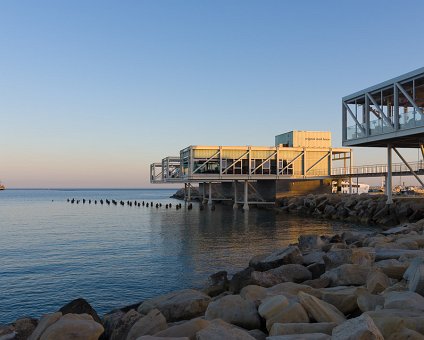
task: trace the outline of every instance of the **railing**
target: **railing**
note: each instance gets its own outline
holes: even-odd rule
[[[388,168],[387,164],[377,164],[374,165],[353,166],[351,172],[349,167],[333,168],[332,173],[333,176],[350,175],[360,175],[385,174],[388,172]],[[408,167],[403,163],[393,163],[392,166],[392,172],[395,173],[406,172],[404,173],[410,172]],[[424,170],[424,161],[419,161],[417,162],[412,162],[408,163],[414,172],[416,172]]]

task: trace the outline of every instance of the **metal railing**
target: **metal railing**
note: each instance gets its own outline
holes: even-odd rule
[[[332,168],[332,176],[351,175],[363,175],[361,176],[368,175],[385,174],[388,172],[388,168],[387,164],[374,164],[376,165],[371,165],[355,166],[351,167],[352,171],[351,172],[349,167]],[[392,166],[392,173],[410,173],[409,168],[403,163],[393,163]],[[424,161],[418,161],[416,162],[408,162],[408,163],[414,172],[424,171]]]

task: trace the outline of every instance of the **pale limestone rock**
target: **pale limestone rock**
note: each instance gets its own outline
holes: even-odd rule
[[[345,264],[324,273],[321,277],[325,277],[329,278],[331,282],[331,286],[336,286],[359,285],[363,285],[366,283],[366,279],[370,270],[370,266],[363,266],[351,264]]]
[[[384,338],[380,331],[373,321],[373,319],[366,314],[362,314],[361,316],[346,321],[334,328],[332,334],[332,340],[384,340]]]
[[[238,328],[223,321],[218,319],[217,319],[210,322],[209,326],[208,326],[197,333],[196,340],[224,340],[222,339],[231,340],[255,340],[255,338],[251,336],[248,332],[242,329]]]
[[[358,288],[356,292],[357,298],[357,303],[359,308],[362,312],[373,311],[384,306],[384,297],[379,295],[374,295],[369,292],[366,288]]]
[[[158,309],[153,309],[145,316],[136,321],[130,330],[126,339],[129,340],[134,340],[141,336],[146,335],[153,335],[158,332],[167,329],[167,323],[165,318]]]
[[[36,328],[33,332],[28,339],[29,340],[36,340],[40,339],[40,337],[46,329],[57,321],[62,317],[62,313],[60,312],[56,312],[56,313],[44,315],[40,320]]]
[[[349,314],[353,312],[358,308],[356,292],[358,288],[350,286],[340,286],[336,287],[333,287],[321,289],[321,299],[326,302],[331,304],[334,306],[345,315]]]
[[[424,263],[421,263],[421,264],[414,266],[407,276],[408,278],[408,290],[411,291],[415,292],[423,296],[424,296]],[[409,269],[410,268],[408,268],[407,273]]]
[[[94,321],[90,315],[86,314],[66,314],[46,329],[41,335],[40,340],[97,340],[104,330],[102,325]]]
[[[308,269],[301,265],[297,264],[288,264],[279,267],[262,272],[254,271],[251,275],[252,284],[253,284],[265,287],[270,287],[280,283],[287,282],[295,282],[299,283],[312,278],[312,274]]]
[[[232,324],[248,329],[255,329],[260,328],[260,318],[255,305],[253,302],[244,299],[238,295],[228,295],[218,300],[211,302],[206,310],[205,317],[207,320],[220,319]]]
[[[371,311],[364,313],[371,317],[378,328],[381,332],[385,338],[389,338],[392,334],[397,332],[405,328],[411,329],[420,333],[424,335],[424,313],[420,311],[416,311],[404,309],[380,309],[382,310]]]
[[[299,292],[298,297],[299,301],[311,317],[318,322],[330,322],[341,323],[346,320],[345,316],[334,306],[317,298],[313,296],[303,292]]]
[[[289,305],[289,301],[286,297],[281,295],[279,295],[275,296],[269,297],[263,300],[258,309],[259,314],[265,319],[269,319],[271,316],[275,314],[280,310],[288,306]]]
[[[156,308],[163,314],[168,322],[191,319],[203,315],[211,299],[210,297],[202,292],[191,289],[185,289],[160,296],[147,300],[140,305],[137,311],[142,314],[146,314]]]
[[[206,320],[200,318],[197,318],[172,326],[153,335],[156,337],[161,337],[165,338],[174,337],[186,337],[192,340],[196,339],[196,335],[199,331],[208,326],[210,322]]]
[[[390,280],[388,276],[381,271],[377,270],[372,270],[368,275],[366,281],[366,286],[370,293],[374,294],[378,294],[382,292],[388,287],[390,286]]]
[[[274,286],[267,289],[266,291],[268,296],[277,295],[283,295],[287,297],[287,298],[291,298],[296,297],[299,292],[301,291],[317,297],[320,297],[321,293],[319,289],[315,289],[307,285],[299,284],[291,282],[286,282]]]
[[[270,336],[279,335],[300,334],[315,333],[332,334],[332,330],[337,326],[337,323],[274,323],[271,329],[269,334]]]
[[[291,300],[288,306],[278,311],[274,314],[270,315],[268,319],[266,319],[266,327],[269,331],[275,323],[309,323],[309,317],[306,311],[301,304],[293,300]]]
[[[424,335],[413,330],[406,328],[402,328],[402,329],[390,335],[390,337],[386,339],[389,340],[406,340],[404,339],[413,340],[424,340]]]
[[[393,259],[389,259],[387,260],[383,260],[375,263],[375,267],[383,271],[388,277],[400,280],[403,276],[405,272],[408,267],[408,263],[400,262],[399,260]]]
[[[267,297],[267,288],[255,285],[249,285],[245,287],[240,291],[240,296],[245,299],[256,303]]]
[[[408,291],[402,292],[391,292],[384,295],[384,308],[389,309],[400,309],[415,310],[424,312],[424,297],[414,292]]]

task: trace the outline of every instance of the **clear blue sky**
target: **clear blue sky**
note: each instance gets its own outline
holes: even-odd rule
[[[143,187],[149,186],[148,165],[191,144],[234,145],[274,145],[274,135],[290,130],[330,130],[333,134],[333,146],[341,146],[341,97],[366,87],[423,66],[422,28],[424,5],[423,1],[245,1],[85,1],[24,1],[2,0],[0,5],[0,177],[8,187]],[[356,161],[363,164],[385,161],[385,150],[356,152]],[[414,161],[417,154],[410,153]]]

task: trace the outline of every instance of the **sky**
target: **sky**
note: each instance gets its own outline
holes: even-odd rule
[[[0,0],[0,179],[9,188],[138,188],[149,187],[149,165],[190,145],[273,145],[275,135],[292,130],[320,130],[332,132],[334,147],[341,146],[341,97],[423,66],[422,21],[424,1],[354,0],[257,1],[243,0],[178,1],[174,0],[131,1],[89,0],[58,1]],[[387,157],[384,149],[354,149],[356,164],[384,163]],[[409,160],[417,160],[418,152],[410,151],[404,153]]]

